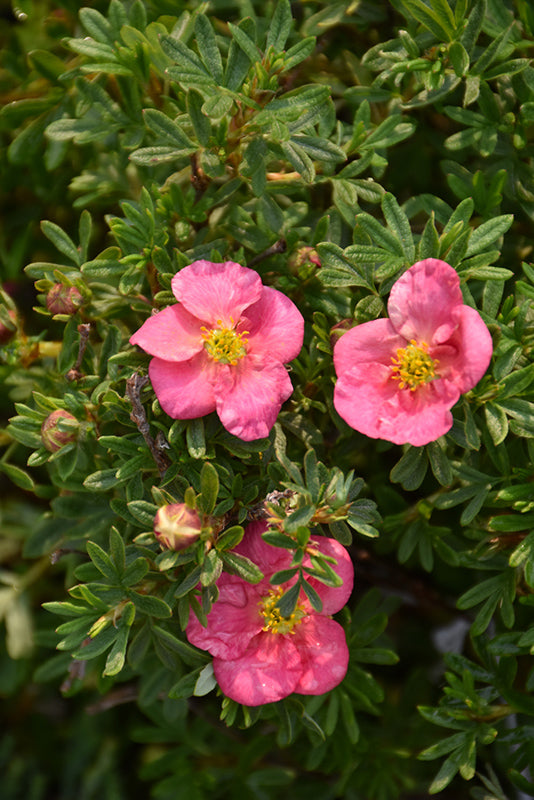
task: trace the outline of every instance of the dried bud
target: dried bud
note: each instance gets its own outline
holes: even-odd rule
[[[73,315],[83,303],[83,298],[79,290],[75,286],[68,287],[61,283],[56,283],[49,291],[46,298],[46,304],[49,311],[53,314],[58,314]]]
[[[308,246],[302,246],[294,251],[289,258],[289,267],[291,272],[298,275],[302,279],[306,279],[312,275],[316,269],[321,267],[321,263],[318,252],[314,247]]]
[[[161,507],[156,514],[154,521],[154,533],[161,544],[166,548],[177,551],[185,549],[195,542],[199,537],[202,525],[197,511],[182,503],[176,503]]]
[[[62,422],[66,421],[77,425],[78,423],[75,417],[69,412],[62,409],[57,409],[50,414],[43,423],[41,429],[41,437],[43,446],[49,451],[53,453],[58,451],[65,445],[75,441],[77,437],[76,430],[70,426],[62,425]]]
[[[11,310],[7,310],[7,314],[11,322],[5,321],[5,322],[0,319],[0,344],[5,344],[11,340],[17,331],[17,315],[15,311],[10,309]]]

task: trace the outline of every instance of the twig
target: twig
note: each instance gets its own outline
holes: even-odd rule
[[[195,203],[199,201],[208,187],[210,182],[209,178],[202,169],[199,164],[197,155],[195,152],[190,158],[191,168],[192,172],[191,177],[191,183],[195,191]]]
[[[138,697],[138,690],[136,686],[132,685],[126,685],[112,691],[107,695],[94,703],[87,706],[85,710],[87,714],[92,715],[98,714],[117,706],[135,701]]]
[[[264,251],[253,258],[247,265],[249,267],[255,266],[257,264],[273,255],[279,254],[284,252],[287,248],[287,244],[285,239],[281,238],[271,246]]]
[[[132,405],[132,411],[129,418],[135,423],[139,431],[142,435],[152,455],[160,473],[162,478],[171,463],[163,451],[163,446],[161,442],[156,443],[150,433],[150,428],[147,420],[145,411],[140,399],[140,393],[149,380],[147,376],[142,376],[136,372],[126,381],[126,396],[130,401]]]
[[[68,381],[78,380],[84,375],[80,372],[80,368],[88,342],[91,330],[91,323],[83,323],[79,325],[77,329],[80,334],[79,348],[76,363],[71,369],[69,369],[65,376]]]

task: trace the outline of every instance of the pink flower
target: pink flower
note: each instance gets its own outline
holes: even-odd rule
[[[263,286],[257,272],[233,262],[216,263],[200,260],[181,270],[172,278],[172,290],[179,303],[168,307],[148,319],[129,341],[155,357],[150,362],[149,375],[160,404],[166,413],[177,419],[190,419],[206,415],[216,410],[223,425],[231,433],[247,441],[267,436],[275,421],[282,404],[292,393],[292,385],[284,365],[296,357],[302,347],[304,320],[291,300],[275,289]]]
[[[343,582],[341,586],[330,587],[310,577],[310,582],[321,597],[323,607],[320,613],[314,610],[302,592],[291,618],[282,618],[275,605],[285,588],[294,583],[294,579],[280,587],[270,584],[269,579],[276,571],[290,567],[291,552],[270,545],[263,540],[262,533],[268,528],[264,522],[254,522],[247,526],[244,539],[234,550],[260,565],[265,577],[260,583],[252,585],[239,577],[223,573],[217,584],[220,593],[209,614],[207,628],[203,627],[192,615],[186,631],[189,642],[213,654],[214,674],[223,693],[238,702],[252,707],[279,700],[294,692],[312,695],[323,694],[338,685],[346,674],[349,656],[344,629],[329,616],[343,607],[351,594],[353,583],[353,567],[347,550],[334,539],[319,537],[310,539],[310,546],[336,561],[335,570]],[[311,563],[306,555],[304,565]]]
[[[388,303],[389,319],[374,320],[353,328],[341,336],[334,348],[334,362],[338,379],[334,393],[334,405],[341,417],[354,429],[370,437],[383,439],[399,444],[424,445],[440,437],[452,427],[453,419],[450,410],[462,394],[476,385],[488,367],[492,352],[492,338],[478,311],[463,304],[458,275],[452,267],[441,260],[429,258],[418,262],[408,269],[392,287]]]

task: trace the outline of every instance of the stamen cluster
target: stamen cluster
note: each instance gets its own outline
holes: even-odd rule
[[[285,617],[281,614],[278,603],[283,594],[282,587],[271,591],[266,597],[261,600],[259,604],[261,608],[260,612],[265,620],[265,624],[262,628],[262,631],[277,634],[295,634],[294,628],[299,625],[306,615],[306,611],[301,603],[297,603],[295,609],[289,616]]]
[[[224,327],[222,320],[217,320],[217,328],[209,329],[205,326],[201,326],[202,336],[204,340],[204,347],[211,359],[219,363],[234,366],[247,354],[247,350],[246,345],[248,341],[246,337],[249,332],[245,331],[238,333],[234,328]]]
[[[421,342],[419,345],[416,340],[412,339],[407,347],[396,349],[396,357],[390,358],[393,366],[391,378],[398,381],[401,389],[407,388],[414,392],[420,386],[429,382],[437,377],[436,370],[438,362],[431,357],[428,352],[428,346],[426,342]]]

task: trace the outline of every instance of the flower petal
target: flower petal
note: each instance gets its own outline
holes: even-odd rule
[[[232,434],[246,441],[250,441],[268,436],[280,410],[282,403],[292,394],[293,388],[287,372],[283,365],[277,362],[266,362],[249,354],[234,367],[220,365],[214,389],[218,415],[225,428]]]
[[[269,287],[264,287],[260,299],[244,311],[241,326],[248,331],[248,348],[251,353],[257,353],[275,360],[286,363],[296,358],[302,348],[304,332],[304,319],[295,304],[281,292]]]
[[[429,345],[442,343],[451,337],[458,323],[455,312],[463,303],[459,279],[455,270],[447,263],[438,259],[430,258],[416,263],[403,274],[392,287],[388,303],[388,314],[396,332],[409,341],[414,339],[418,342],[425,342]]]
[[[476,385],[485,373],[490,362],[493,348],[491,335],[477,310],[465,305],[459,311],[459,323],[458,328],[444,347],[435,349],[435,356],[439,363],[438,369],[440,374],[444,376],[456,386],[460,393],[468,391]]]
[[[294,689],[296,693],[312,695],[322,694],[334,688],[342,681],[346,674],[349,660],[349,653],[343,628],[336,622],[328,617],[320,615],[309,615],[295,630],[293,641],[299,652],[301,660],[301,674],[300,679]]]
[[[258,565],[266,577],[270,577],[274,572],[288,568],[292,558],[291,552],[283,548],[276,547],[268,543],[262,538],[262,534],[267,531],[269,525],[264,521],[254,521],[247,525],[244,537],[234,551],[248,558]]]
[[[354,429],[372,438],[380,438],[398,444],[410,443],[415,446],[421,446],[435,440],[448,431],[454,422],[449,409],[458,401],[460,391],[449,381],[438,379],[419,387],[414,391],[399,388],[397,383],[390,378],[390,370],[381,365],[356,365],[352,369],[345,371],[336,384],[334,392],[334,406],[342,418]]]
[[[173,277],[172,282],[173,293],[189,312],[212,327],[216,326],[219,320],[227,327],[231,327],[238,322],[244,310],[259,299],[263,289],[260,277],[255,271],[230,261],[219,263],[199,260],[184,268]]]
[[[329,586],[314,578],[310,578],[309,582],[318,593],[322,601],[323,605],[321,613],[325,615],[333,614],[345,606],[352,592],[354,580],[354,569],[352,561],[346,548],[331,537],[312,537],[309,544],[315,547],[323,554],[335,559],[336,563],[331,565],[333,569],[343,581],[343,585],[335,587]],[[303,562],[307,567],[311,561],[307,556]]]
[[[224,694],[235,701],[248,706],[256,706],[280,700],[293,692],[302,674],[301,652],[295,645],[292,636],[262,632],[252,639],[246,651],[240,658],[233,660],[226,660],[215,658],[213,664],[215,677]]]
[[[219,598],[213,605],[207,617],[207,627],[203,626],[192,613],[185,632],[190,643],[209,652],[214,656],[226,659],[240,658],[246,652],[252,638],[261,632],[264,620],[260,613],[258,604],[261,598],[256,587],[226,574],[218,581]]]
[[[175,419],[191,419],[203,416],[214,411],[216,407],[212,384],[216,367],[210,361],[203,351],[188,361],[178,362],[165,361],[159,358],[152,358],[149,367],[149,376],[160,405],[169,416]]]
[[[134,335],[130,339],[130,343],[141,347],[149,354],[168,361],[183,361],[190,358],[203,349],[204,343],[201,329],[202,323],[179,304],[164,308],[156,314],[148,318]]]
[[[356,364],[372,364],[376,363],[386,365],[389,371],[397,349],[407,346],[405,339],[397,334],[391,323],[388,319],[379,319],[358,325],[344,333],[334,346],[334,364],[337,375],[339,376]]]

